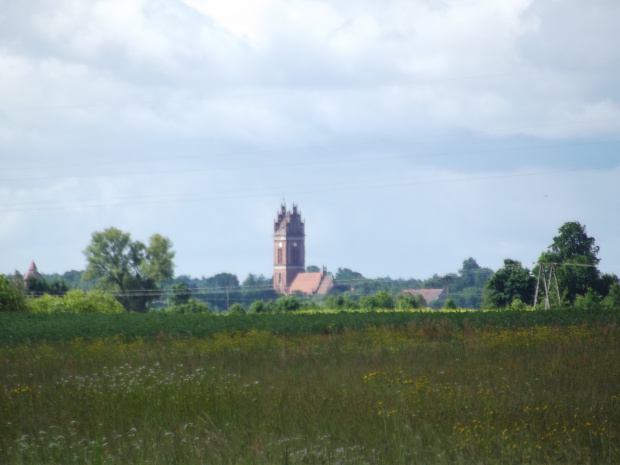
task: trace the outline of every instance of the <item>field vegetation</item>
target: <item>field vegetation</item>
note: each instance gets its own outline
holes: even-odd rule
[[[231,315],[111,314],[2,315],[0,360],[0,464],[69,463],[123,464],[128,463],[377,463],[618,463],[620,459],[620,333],[615,320],[618,311],[570,311],[534,312],[368,312],[320,314]]]

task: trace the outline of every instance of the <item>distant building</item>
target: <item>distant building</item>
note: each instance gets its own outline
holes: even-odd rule
[[[273,281],[274,289],[277,293],[287,295],[299,292],[310,295],[315,294],[326,294],[333,286],[333,277],[328,275],[325,268],[319,272],[305,272],[305,224],[298,209],[297,205],[293,205],[292,211],[288,211],[283,203],[274,223],[274,274]]]
[[[29,268],[27,273],[23,276],[23,280],[26,281],[30,278],[41,279],[43,279],[42,275],[38,272],[38,270],[34,261],[32,261]]]
[[[409,294],[414,296],[421,295],[425,300],[428,305],[434,300],[438,300],[442,301],[447,299],[447,294],[446,289],[407,289],[402,291],[403,294]]]

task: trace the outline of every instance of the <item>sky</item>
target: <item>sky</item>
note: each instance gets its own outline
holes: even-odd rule
[[[482,266],[498,270],[509,257],[530,268],[566,221],[579,221],[600,248],[600,271],[620,274],[620,27],[620,3],[616,0],[412,0],[401,1],[333,0],[90,0],[0,0],[0,273],[26,272],[32,259],[43,274],[86,269],[84,252],[94,232],[116,227],[145,243],[156,232],[172,240],[177,274],[199,278],[230,271],[242,280],[250,273],[272,276],[273,222],[282,202],[298,205],[306,222],[306,265],[351,268],[367,277],[418,278],[458,271],[465,259],[472,257]]]

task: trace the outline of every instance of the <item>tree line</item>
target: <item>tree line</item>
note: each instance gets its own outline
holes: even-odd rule
[[[445,275],[435,275],[425,280],[384,278],[370,279],[348,268],[339,268],[334,276],[336,285],[327,296],[280,296],[273,291],[272,278],[250,273],[242,282],[232,273],[220,273],[208,278],[195,278],[185,275],[174,277],[174,253],[171,240],[157,234],[153,235],[146,244],[132,239],[130,235],[115,228],[93,233],[90,243],[84,251],[87,265],[85,271],[72,271],[59,275],[43,275],[43,279],[29,278],[26,282],[18,272],[8,277],[0,277],[0,310],[7,311],[22,296],[37,302],[29,307],[42,312],[47,308],[65,308],[61,300],[71,291],[73,302],[78,302],[77,289],[85,296],[94,291],[111,296],[127,311],[168,311],[182,313],[225,312],[268,312],[297,310],[301,308],[365,309],[384,308],[454,307],[463,308],[525,308],[544,301],[551,306],[614,304],[620,306],[620,288],[617,275],[599,273],[599,248],[580,223],[570,222],[563,225],[547,250],[542,253],[536,266],[531,271],[515,259],[506,259],[502,268],[496,272],[480,266],[473,257],[467,258],[458,272]],[[403,294],[405,289],[445,289],[449,294],[449,301],[425,302],[422,297]],[[307,271],[317,271],[319,267],[309,266]],[[550,292],[550,284],[556,285],[555,292]]]

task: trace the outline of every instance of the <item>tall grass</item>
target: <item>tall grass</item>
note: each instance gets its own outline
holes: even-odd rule
[[[117,337],[0,348],[0,463],[15,464],[64,463],[267,463],[620,463],[620,331],[616,325],[548,326],[512,329],[441,326],[422,321],[401,328],[371,327],[360,331],[346,330],[339,334],[283,336],[267,331],[218,333],[209,338],[181,338],[164,334],[150,339]]]
[[[283,335],[330,334],[353,330],[364,330],[368,327],[390,326],[396,328],[405,328],[410,324],[437,326],[455,331],[468,327],[479,329],[491,326],[509,329],[552,325],[559,326],[590,324],[614,324],[620,314],[620,309],[581,310],[572,309],[548,311],[444,311],[440,312],[424,311],[362,311],[331,313],[301,313],[230,315],[174,314],[153,313],[149,314],[124,313],[120,314],[38,314],[0,313],[0,346],[14,346],[23,344],[67,342],[77,338],[93,339],[99,337],[104,338],[122,334],[128,339],[144,337],[156,337],[162,333],[180,337],[205,337],[224,332],[264,330]]]

